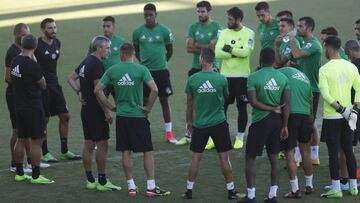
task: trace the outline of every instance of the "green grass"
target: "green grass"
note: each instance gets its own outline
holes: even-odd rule
[[[8,143],[10,135],[10,124],[5,98],[0,103],[0,136],[1,140],[0,157],[0,194],[2,202],[111,202],[183,202],[180,196],[184,190],[187,173],[187,169],[191,154],[187,146],[178,147],[165,143],[163,132],[163,122],[158,102],[155,106],[150,116],[152,134],[155,151],[156,175],[157,184],[172,191],[172,196],[153,199],[146,198],[142,195],[147,187],[143,170],[141,154],[135,154],[134,159],[134,172],[135,180],[140,190],[140,195],[134,199],[127,197],[126,189],[127,187],[121,165],[121,154],[115,151],[114,125],[111,126],[112,134],[108,156],[107,169],[107,175],[113,183],[122,186],[124,190],[117,192],[109,192],[85,191],[85,177],[81,162],[61,162],[42,172],[56,181],[55,185],[45,186],[33,186],[28,183],[15,183],[13,174],[7,171],[10,157]],[[67,77],[77,66],[86,54],[89,42],[93,36],[101,34],[101,17],[96,18],[76,19],[65,21],[57,21],[58,29],[58,37],[62,42],[61,56],[58,66],[59,79],[65,94],[71,116],[69,138],[69,146],[71,150],[81,154],[83,140],[82,129],[80,119],[80,105],[75,94],[65,82]],[[185,52],[185,39],[189,25],[196,21],[195,9],[187,9],[168,12],[159,12],[158,20],[167,25],[173,30],[175,36],[174,55],[169,64],[173,86],[175,93],[170,99],[173,115],[173,126],[176,137],[180,138],[184,134],[185,106],[185,98],[184,89],[186,78],[186,74],[191,65],[191,56]],[[293,11],[296,19],[306,15],[313,16],[316,21],[315,35],[319,37],[319,29],[328,26],[336,26],[343,41],[355,38],[353,28],[355,20],[359,18],[358,11],[358,2],[354,0],[340,1],[334,0],[302,1],[288,0],[270,2],[271,8],[274,14],[283,9],[289,9]],[[198,178],[195,185],[193,202],[226,202],[225,184],[218,165],[217,155],[215,151],[206,151],[202,161]],[[314,169],[314,183],[317,190],[315,194],[310,196],[304,196],[299,202],[340,202],[333,200],[326,200],[319,197],[323,186],[330,183],[328,167],[328,159],[326,146],[322,144],[320,150],[321,166]],[[266,156],[258,157],[257,166],[256,192],[259,203],[267,193],[270,182],[269,165]],[[139,13],[132,15],[122,15],[116,16],[117,24],[117,33],[130,42],[132,30],[143,23],[143,16]],[[45,10],[16,14],[0,15],[0,20],[34,15],[45,14],[51,17],[51,12],[62,12],[108,6],[129,4],[135,1],[119,1],[110,3],[66,8]],[[244,172],[244,150],[230,152],[233,166],[236,187],[242,192],[246,191]],[[60,144],[57,129],[57,118],[53,117],[49,124],[49,147],[51,152],[58,157],[60,152]],[[248,4],[235,3],[245,12],[244,24],[255,31],[258,23],[254,9],[254,3]],[[12,40],[12,27],[0,28],[1,41],[0,46],[1,67],[4,67],[5,52]],[[286,171],[282,168],[278,194],[280,202],[293,202],[280,197],[290,189]],[[222,25],[226,24],[226,11],[230,6],[216,6],[213,10],[213,19],[219,21]],[[236,131],[236,110],[233,104],[229,110],[230,130],[233,136]],[[259,43],[257,38],[256,48],[252,56],[252,66],[256,68],[258,61]],[[359,197],[355,198],[346,194],[341,202],[359,202]],[[29,25],[33,33],[40,35],[38,23]],[[300,185],[304,185],[303,173],[300,169],[298,176]],[[5,85],[2,81],[0,95],[5,95]],[[317,124],[321,130],[321,120],[317,119]],[[192,5],[195,2],[181,1]],[[20,3],[20,0],[14,0],[14,3]],[[360,157],[358,149],[356,157]],[[95,175],[96,168],[92,167]],[[281,167],[285,166],[282,160]],[[143,8],[139,7],[140,13]],[[136,1],[140,3],[145,1]]]

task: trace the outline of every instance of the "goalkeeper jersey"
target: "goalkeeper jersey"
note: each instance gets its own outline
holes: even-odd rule
[[[324,119],[335,119],[342,118],[341,114],[337,113],[336,111],[330,104],[336,101],[338,101],[342,106],[347,107],[352,105],[351,100],[351,90],[352,86],[356,91],[355,98],[355,102],[360,102],[360,77],[356,66],[349,62],[343,59],[332,59],[327,63],[320,68],[319,73],[319,86],[321,94],[324,100],[323,115]]]
[[[250,57],[252,52],[254,48],[254,32],[250,29],[244,26],[242,26],[241,30],[237,31],[230,29],[225,29],[221,32],[215,48],[216,58],[222,59],[222,63],[220,69],[220,73],[229,78],[247,78],[250,73]],[[224,45],[228,45],[232,47],[231,53],[223,51]]]

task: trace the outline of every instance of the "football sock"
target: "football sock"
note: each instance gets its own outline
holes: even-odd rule
[[[290,180],[291,190],[293,193],[294,193],[299,190],[298,181],[297,176],[294,176],[296,177],[292,180]]]
[[[40,175],[40,167],[38,166],[32,165],[32,177],[33,179],[37,179]]]
[[[241,140],[245,139],[244,138],[245,133],[243,132],[238,132],[236,137]]]
[[[172,122],[168,122],[170,123],[165,123],[164,126],[166,132],[171,132],[172,130]]]
[[[309,176],[304,175],[306,176],[305,177],[306,186],[311,186],[309,187],[313,188],[313,175]]]
[[[104,185],[107,183],[106,175],[104,174],[98,174],[98,180],[99,184]]]
[[[147,180],[147,188],[148,190],[152,190],[156,187],[155,180]]]
[[[277,192],[278,186],[276,185],[274,185],[270,187],[270,190],[268,196],[270,198],[276,197],[277,196]]]
[[[255,198],[255,187],[251,188],[247,188],[247,196],[250,200],[251,199]]]
[[[68,138],[61,138],[61,153],[65,154],[68,150],[67,139]]]
[[[228,190],[233,190],[234,188],[234,182],[233,181],[226,184],[227,191]]]
[[[23,163],[17,163],[15,164],[16,166],[16,174],[20,176],[24,175],[23,167]]]
[[[136,185],[135,184],[134,179],[129,179],[128,181],[127,179],[128,189],[128,190],[132,189],[136,189]]]
[[[96,181],[95,180],[92,174],[92,171],[86,171],[87,180],[92,183]]]
[[[42,144],[42,151],[43,155],[47,155],[45,154],[49,153],[47,145],[47,139],[44,139],[44,140]]]
[[[194,185],[194,182],[187,180],[187,188],[188,190],[192,190]]]

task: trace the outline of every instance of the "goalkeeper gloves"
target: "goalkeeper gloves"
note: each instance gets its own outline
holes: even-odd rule
[[[222,49],[224,52],[232,53],[231,52],[232,47],[229,45],[224,45]]]
[[[356,130],[357,119],[358,117],[359,108],[355,105],[354,105],[350,112],[349,118],[348,122],[351,129],[352,130]]]

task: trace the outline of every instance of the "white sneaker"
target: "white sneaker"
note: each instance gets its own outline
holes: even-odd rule
[[[25,164],[23,168],[24,173],[32,173],[32,168],[30,164]]]
[[[10,166],[9,170],[12,172],[16,173],[16,167]]]
[[[51,165],[47,163],[40,162],[40,169],[45,169],[50,167]]]

